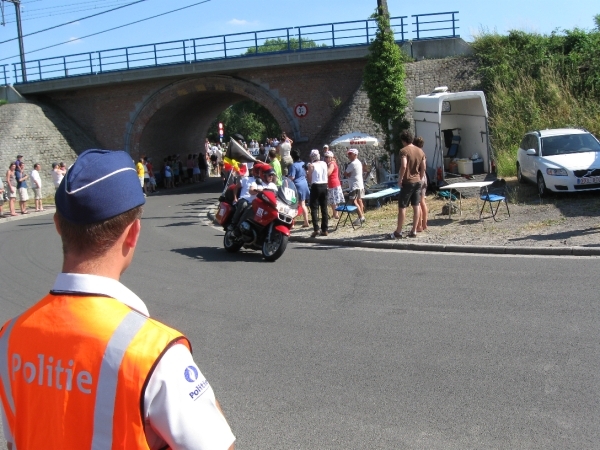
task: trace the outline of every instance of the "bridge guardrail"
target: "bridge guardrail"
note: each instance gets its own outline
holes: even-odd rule
[[[2,67],[2,78],[3,84],[1,84],[5,86],[8,85],[7,70],[8,64],[3,64],[5,65],[1,65],[0,67]]]
[[[200,61],[254,56],[258,54],[283,53],[350,46],[360,46],[369,45],[374,38],[377,30],[377,23],[375,19],[354,21],[331,23],[196,38],[90,52],[36,60],[26,61],[27,83],[46,80],[130,70],[176,64],[182,64]],[[413,15],[415,28],[416,40],[457,37],[456,12]],[[398,43],[407,41],[408,31],[407,16],[390,17],[390,25]],[[23,83],[20,63],[13,63],[13,79],[15,84]],[[452,30],[451,34],[441,36],[430,33]],[[4,84],[8,84],[6,64],[3,68]]]
[[[415,25],[416,40],[433,39],[456,37],[456,32],[458,19],[454,16],[459,13],[457,10],[452,12],[414,15],[415,20],[412,25]],[[452,33],[445,36],[427,36],[427,33],[430,33],[436,31],[445,31],[448,30],[452,30]],[[432,19],[437,19],[437,17],[443,15],[445,16],[450,14],[452,16],[451,20],[446,19],[436,20],[422,20],[423,18]],[[443,26],[440,28],[430,28],[432,27],[449,24],[450,22],[452,26]],[[422,36],[424,33],[426,36]]]

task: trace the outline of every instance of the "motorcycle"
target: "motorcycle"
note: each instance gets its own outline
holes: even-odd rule
[[[274,261],[281,257],[287,246],[291,229],[294,223],[294,219],[298,214],[297,190],[293,182],[285,177],[277,192],[266,189],[258,193],[251,205],[243,214],[235,230],[230,227],[235,208],[225,197],[221,197],[218,211],[216,215],[216,220],[226,230],[223,243],[225,250],[231,253],[239,251],[242,247],[254,250],[261,250],[266,261]]]

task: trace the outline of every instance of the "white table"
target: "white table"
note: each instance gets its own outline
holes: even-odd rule
[[[459,214],[462,215],[462,205],[461,200],[462,198],[461,193],[461,189],[476,188],[480,188],[491,185],[494,181],[474,181],[470,182],[462,182],[451,184],[437,188],[440,190],[449,190],[456,189],[459,194]],[[452,195],[450,191],[449,199],[450,203],[448,207],[449,217],[451,220],[452,205],[451,207],[452,199]],[[479,201],[479,194],[477,198]]]

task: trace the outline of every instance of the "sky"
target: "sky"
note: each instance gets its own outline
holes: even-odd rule
[[[375,10],[378,0],[208,0],[189,8],[91,37],[82,37],[197,3],[203,0],[148,0],[85,20],[77,19],[131,3],[137,0],[22,0],[22,27],[24,35],[68,22],[75,22],[49,31],[23,37],[27,61],[73,54],[152,43],[279,28],[367,19]],[[505,34],[511,29],[547,34],[555,30],[579,28],[594,29],[593,15],[600,14],[599,0],[543,0],[507,0],[498,2],[463,0],[422,0],[418,2],[387,0],[391,17],[457,11],[459,35],[468,42],[483,31]],[[0,43],[17,37],[14,4],[4,2],[5,26],[0,26]],[[19,49],[17,39],[0,44],[0,65],[18,62]],[[34,50],[63,42],[69,43],[39,51]]]

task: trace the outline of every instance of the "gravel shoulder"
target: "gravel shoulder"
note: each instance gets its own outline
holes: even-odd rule
[[[541,198],[537,195],[535,186],[518,184],[517,179],[506,179],[509,186],[509,217],[504,206],[500,206],[498,223],[492,219],[488,207],[483,214],[483,218],[479,220],[479,211],[482,205],[475,192],[467,194],[467,198],[462,199],[462,215],[452,215],[452,219],[440,213],[447,201],[428,193],[427,200],[429,211],[428,229],[409,241],[423,243],[453,245],[549,247],[600,247],[600,226],[598,218],[600,214],[600,192],[590,192],[560,195],[551,195],[547,198]],[[354,230],[350,224],[332,231],[337,221],[331,219],[329,238],[352,239],[375,241],[383,241],[395,228],[397,217],[397,203],[393,201],[379,208],[369,207],[366,213],[366,224]],[[309,236],[313,228],[306,229],[296,228],[292,231],[295,236]],[[408,208],[404,230],[408,231],[412,222],[412,209]]]

